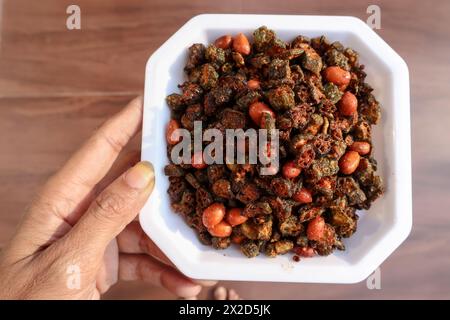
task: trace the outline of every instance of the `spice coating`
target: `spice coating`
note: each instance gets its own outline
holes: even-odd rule
[[[224,35],[211,44],[193,44],[189,49],[185,70],[188,80],[179,86],[181,92],[169,95],[166,99],[171,112],[171,119],[166,132],[168,155],[180,138],[172,132],[179,127],[194,132],[194,121],[201,121],[203,128],[216,129],[223,133],[227,129],[278,129],[280,133],[280,169],[270,176],[260,175],[262,164],[207,164],[202,162],[178,165],[171,163],[164,168],[170,183],[168,191],[173,210],[184,217],[187,223],[196,230],[202,243],[219,250],[238,245],[245,256],[254,257],[262,253],[269,257],[290,253],[295,254],[296,259],[318,255],[330,255],[335,249],[344,250],[342,238],[350,237],[356,230],[358,218],[356,210],[366,209],[385,192],[382,180],[376,173],[377,167],[373,154],[372,127],[380,121],[381,108],[365,78],[364,66],[358,62],[358,55],[352,48],[345,48],[340,42],[330,42],[323,36],[312,39],[299,35],[289,43],[279,39],[274,31],[264,26],[255,30],[252,38],[240,33],[234,36]],[[248,150],[248,144],[240,147]]]

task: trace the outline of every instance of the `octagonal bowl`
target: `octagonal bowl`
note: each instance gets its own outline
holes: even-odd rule
[[[194,17],[183,26],[149,58],[146,69],[142,147],[142,159],[153,162],[156,172],[156,185],[153,193],[140,214],[140,221],[144,230],[183,274],[192,278],[201,279],[291,282],[352,283],[361,281],[373,272],[408,236],[412,222],[411,184],[410,133],[409,79],[407,65],[398,54],[362,21],[354,17],[334,16],[233,15],[222,15],[208,14]],[[185,80],[183,70],[187,55],[187,48],[194,43],[210,43],[223,34],[235,34],[242,32],[250,36],[253,30],[264,24],[275,31],[282,40],[289,41],[301,34],[310,37],[324,35],[331,41],[339,41],[359,52],[361,63],[366,66],[367,80],[374,88],[374,93],[382,107],[382,122],[374,127],[373,140],[375,155],[379,165],[379,172],[385,180],[386,192],[369,210],[359,212],[358,231],[350,238],[344,240],[346,251],[339,251],[325,257],[316,257],[294,262],[290,254],[269,258],[263,255],[249,260],[234,247],[219,251],[200,243],[193,229],[187,226],[181,217],[172,211],[167,193],[168,179],[164,176],[163,169],[168,162],[166,155],[165,126],[171,116],[165,101],[167,95],[178,90],[177,85]]]

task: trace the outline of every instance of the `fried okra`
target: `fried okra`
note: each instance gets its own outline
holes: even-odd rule
[[[238,245],[242,254],[250,258],[262,254],[271,257],[292,252],[297,258],[331,254],[335,249],[344,250],[343,240],[356,232],[358,219],[357,210],[368,209],[375,200],[383,194],[384,188],[373,154],[372,129],[381,119],[381,109],[370,85],[365,82],[366,74],[358,59],[358,53],[338,42],[331,42],[324,36],[311,39],[301,35],[289,42],[281,40],[273,30],[263,26],[254,31],[250,38],[241,33],[234,36],[224,35],[211,44],[193,44],[187,50],[187,61],[184,70],[188,79],[179,86],[179,91],[167,96],[166,102],[171,112],[171,119],[166,132],[168,156],[180,139],[174,132],[179,128],[194,132],[194,122],[201,121],[203,129],[216,129],[223,134],[228,129],[278,129],[280,141],[279,148],[280,166],[269,175],[261,174],[268,166],[259,161],[251,164],[248,160],[248,150],[257,147],[249,141],[236,146],[236,150],[244,154],[245,163],[232,163],[225,161],[209,165],[171,161],[163,170],[169,181],[168,193],[173,211],[182,216],[188,225],[196,231],[202,244],[221,250]]]

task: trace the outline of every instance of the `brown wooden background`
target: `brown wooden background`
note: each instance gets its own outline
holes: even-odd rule
[[[381,7],[382,19],[381,30],[376,31],[408,62],[411,78],[411,89],[414,225],[410,238],[381,266],[382,290],[367,290],[365,282],[352,285],[279,284],[255,283],[226,283],[238,289],[244,298],[306,299],[329,298],[375,299],[380,298],[450,298],[450,143],[450,1],[324,1],[298,1],[224,0],[220,1],[118,0],[38,0],[0,0],[0,246],[10,237],[19,218],[34,192],[68,157],[95,128],[132,98],[143,90],[144,68],[147,57],[192,16],[202,13],[242,13],[352,15],[367,20],[366,8],[370,4],[377,4]],[[163,290],[139,283],[120,283],[107,294],[107,298],[152,299],[173,297]],[[67,6],[74,2],[82,8],[82,31],[68,31],[65,26]]]

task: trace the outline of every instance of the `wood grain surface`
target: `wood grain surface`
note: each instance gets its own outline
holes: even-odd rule
[[[75,2],[81,7],[81,30],[68,31],[65,24],[67,7],[73,1],[61,0],[0,0],[0,247],[7,241],[35,191],[106,118],[118,110],[129,100],[143,90],[144,68],[148,56],[192,16],[202,13],[241,13],[351,15],[366,20],[368,4],[378,4],[381,9],[381,29],[376,31],[406,60],[410,71],[411,87],[413,203],[414,216],[413,229],[409,238],[381,267],[381,290],[368,290],[365,282],[351,285],[331,285],[228,282],[224,284],[236,288],[243,298],[294,299],[376,299],[380,298],[437,299],[450,298],[450,124],[450,1],[344,1],[230,0],[225,1],[137,0],[79,0]],[[169,299],[175,298],[164,290],[141,283],[119,283],[106,295],[107,299]]]

